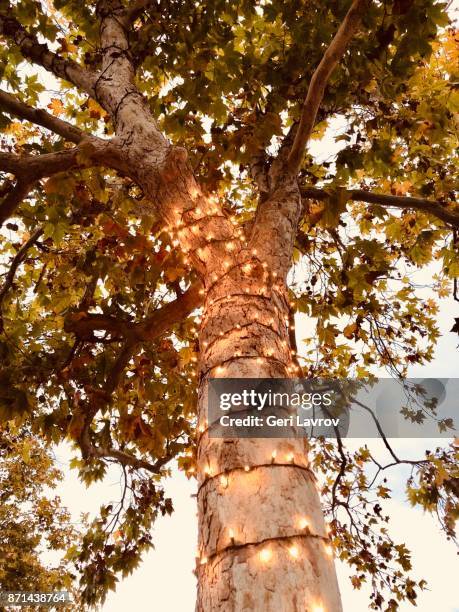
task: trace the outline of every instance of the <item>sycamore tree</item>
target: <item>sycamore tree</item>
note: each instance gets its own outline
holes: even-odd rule
[[[400,601],[414,601],[426,582],[412,579],[410,552],[391,538],[382,504],[391,495],[386,476],[391,465],[411,464],[407,489],[409,501],[437,514],[447,537],[453,538],[458,509],[457,447],[453,444],[430,450],[416,460],[400,458],[385,440],[392,458],[382,465],[366,445],[351,453],[343,440],[210,439],[206,419],[206,386],[209,378],[364,377],[386,368],[394,377],[405,376],[409,365],[431,361],[439,334],[435,296],[458,299],[457,135],[459,111],[458,33],[449,22],[445,4],[434,0],[264,1],[114,0],[2,0],[0,10],[1,240],[0,415],[4,437],[18,425],[49,445],[70,441],[76,450],[73,465],[87,485],[103,478],[110,463],[120,465],[124,491],[118,504],[106,503],[80,540],[75,537],[66,554],[80,576],[80,594],[85,605],[100,602],[121,576],[131,573],[152,543],[151,526],[158,515],[173,511],[161,484],[175,462],[198,483],[197,611],[230,610],[336,612],[342,609],[332,556],[348,561],[354,588],[371,585],[371,609],[396,610]],[[340,152],[333,158],[320,162],[310,154],[311,141],[319,139],[340,118]],[[314,330],[298,355],[294,329],[295,313],[303,313]],[[419,295],[415,272],[436,263],[429,300]],[[316,482],[324,482],[320,500]]]

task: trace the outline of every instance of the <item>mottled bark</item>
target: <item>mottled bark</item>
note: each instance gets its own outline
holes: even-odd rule
[[[196,608],[197,612],[281,611],[319,611],[337,612],[342,610],[332,556],[313,473],[309,469],[306,442],[298,439],[218,439],[209,437],[207,429],[206,392],[208,378],[213,377],[254,378],[276,378],[294,376],[296,366],[291,356],[287,323],[289,307],[282,272],[282,258],[278,258],[278,267],[269,269],[256,256],[252,256],[249,271],[241,260],[227,275],[222,268],[220,279],[212,283],[207,292],[200,337],[202,378],[199,397],[198,490],[199,538],[197,565],[198,595]]]

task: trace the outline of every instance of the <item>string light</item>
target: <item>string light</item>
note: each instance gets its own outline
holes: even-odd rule
[[[265,563],[269,562],[272,557],[272,553],[271,549],[267,548],[265,548],[261,550],[259,554],[260,560]]]
[[[223,366],[218,366],[216,369],[216,373],[219,374],[220,374],[224,373],[225,369]]]
[[[228,477],[224,474],[220,476],[220,481],[221,485],[225,488],[227,488],[228,484]]]
[[[288,549],[291,556],[296,559],[299,557],[299,551],[297,546],[293,545]]]
[[[208,558],[205,556],[200,559],[200,563],[201,565],[205,565],[208,561]]]
[[[245,472],[249,472],[250,471],[250,467],[249,465],[245,465],[244,470]]]
[[[300,529],[304,530],[308,528],[309,528],[309,523],[307,519],[306,518],[302,518],[301,520],[300,518],[299,525]]]
[[[274,450],[271,455],[271,463],[274,463],[277,455],[277,451],[275,450]]]
[[[289,453],[291,454],[287,455],[287,461],[293,464],[294,464],[294,455],[293,453]]]
[[[234,545],[235,541],[235,538],[233,529],[230,528],[229,531],[229,536],[231,544],[232,545]]]
[[[210,466],[206,465],[204,469],[204,473],[206,476],[210,476],[211,474],[211,470]]]

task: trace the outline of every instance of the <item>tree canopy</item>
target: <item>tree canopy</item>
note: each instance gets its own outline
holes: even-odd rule
[[[406,375],[410,365],[431,362],[439,336],[437,296],[458,300],[459,255],[458,154],[459,96],[459,32],[449,20],[446,4],[432,0],[393,0],[358,3],[359,30],[349,2],[191,0],[116,2],[19,0],[0,4],[0,124],[1,134],[0,239],[2,276],[0,283],[0,445],[32,445],[45,463],[50,458],[43,446],[71,442],[76,452],[73,464],[88,485],[103,478],[109,463],[118,462],[125,480],[124,495],[118,507],[105,506],[80,540],[75,536],[67,557],[80,573],[83,601],[94,604],[136,567],[144,550],[151,546],[150,526],[158,515],[172,512],[172,502],[164,496],[162,481],[174,461],[191,477],[195,468],[195,425],[199,316],[204,297],[198,273],[178,241],[179,228],[165,223],[155,200],[144,192],[112,150],[129,136],[120,137],[117,113],[100,95],[117,77],[106,78],[104,16],[110,15],[127,33],[128,48],[111,45],[111,62],[127,58],[135,73],[135,90],[126,90],[125,97],[140,95],[162,133],[174,144],[184,148],[202,190],[242,232],[249,232],[269,188],[273,168],[289,143],[288,167],[298,171],[303,207],[290,279],[291,318],[299,312],[313,319],[315,330],[297,357],[302,376],[369,376],[385,368],[394,376]],[[351,454],[340,445],[322,441],[315,446],[315,462],[327,482],[324,492],[338,555],[350,564],[356,589],[367,581],[373,586],[372,608],[396,610],[400,599],[415,601],[418,584],[406,575],[411,566],[408,551],[389,537],[379,501],[390,496],[389,486],[378,480],[372,486],[367,467],[378,467],[368,447]],[[407,490],[410,501],[438,514],[448,537],[454,537],[454,521],[459,516],[457,446],[451,444],[415,461]],[[339,153],[323,161],[303,151],[305,139],[319,140],[341,120]],[[416,273],[435,268],[429,300],[420,294]],[[344,49],[335,35],[345,21],[354,34]],[[66,546],[58,513],[53,515],[55,535]],[[51,471],[33,486],[52,483],[57,475]],[[366,511],[357,515],[351,498]]]

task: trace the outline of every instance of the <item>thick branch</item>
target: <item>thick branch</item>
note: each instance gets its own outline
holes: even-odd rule
[[[39,155],[19,155],[12,153],[0,152],[0,171],[14,174],[17,179],[16,185],[5,197],[0,205],[0,225],[13,214],[16,208],[31,189],[32,185],[40,179],[46,177],[75,168],[86,168],[94,166],[104,166],[116,169],[126,174],[127,169],[116,143],[109,141],[105,141],[95,137],[88,137],[81,141],[79,145],[61,151]]]
[[[387,207],[394,207],[402,209],[409,209],[418,210],[432,215],[454,227],[459,228],[459,212],[455,212],[443,206],[440,202],[416,197],[386,195],[371,192],[359,189],[354,190],[349,190],[347,193],[349,200],[369,203]],[[326,190],[313,187],[301,187],[301,194],[303,198],[309,199],[324,200],[328,199],[330,195]]]
[[[75,334],[78,338],[86,340],[95,340],[93,333],[97,330],[103,330],[124,338],[131,343],[135,343],[151,341],[162,335],[174,325],[180,322],[202,303],[202,297],[200,293],[200,283],[192,286],[178,298],[160,308],[142,322],[136,323],[114,317],[101,314],[84,313],[80,312],[69,315],[65,322],[65,330]]]
[[[25,180],[18,180],[17,182],[4,197],[0,204],[0,228],[6,220],[11,216],[19,205],[29,193],[32,187],[33,183]]]
[[[13,174],[18,177],[24,178],[28,177],[29,182],[64,171],[79,165],[78,155],[82,151],[77,147],[66,149],[58,152],[39,155],[19,155],[11,153],[0,152],[0,170],[6,172]]]
[[[288,169],[292,174],[296,174],[300,167],[306,147],[314,126],[318,110],[323,98],[326,86],[333,71],[346,51],[351,40],[360,27],[362,15],[365,6],[368,0],[354,0],[349,10],[322,58],[311,79],[306,98],[303,104],[299,126],[288,159]]]
[[[51,52],[46,44],[40,43],[35,35],[30,33],[13,17],[4,13],[0,15],[0,34],[9,39],[17,45],[24,57],[41,66],[58,77],[68,81],[77,87],[82,89],[92,96],[94,96],[94,86],[97,79],[97,74],[90,72],[82,67],[76,62],[70,59],[66,59],[56,53]]]
[[[54,116],[42,109],[38,109],[30,106],[22,102],[12,95],[0,89],[0,108],[15,116],[46,128],[68,140],[77,144],[82,140],[85,135],[83,131],[69,123]]]

